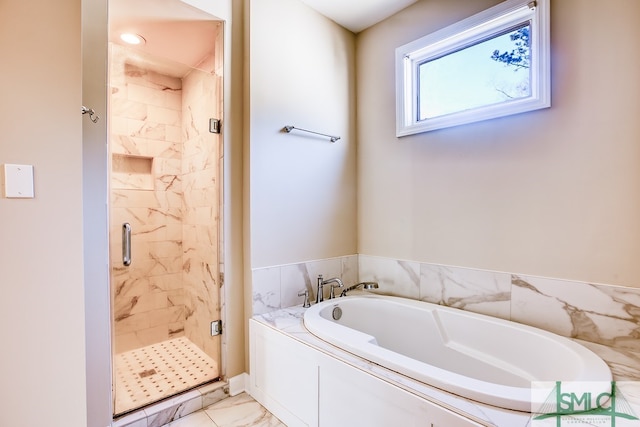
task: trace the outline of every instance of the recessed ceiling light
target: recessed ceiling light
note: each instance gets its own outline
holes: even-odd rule
[[[143,37],[137,34],[131,33],[122,33],[120,36],[121,40],[128,44],[135,45],[137,45],[144,44],[146,41]]]

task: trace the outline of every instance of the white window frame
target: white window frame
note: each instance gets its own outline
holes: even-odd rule
[[[395,53],[396,69],[396,136],[403,136],[535,110],[550,107],[551,103],[550,78],[550,33],[549,0],[508,0],[473,16],[397,48]],[[531,96],[516,99],[418,121],[418,68],[421,63],[465,48],[522,23],[528,22],[531,27],[530,38],[531,72]]]

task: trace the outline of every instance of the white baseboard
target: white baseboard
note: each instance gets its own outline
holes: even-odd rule
[[[228,379],[229,391],[230,396],[235,396],[243,392],[248,391],[249,377],[248,373],[243,373],[236,376],[232,377]]]

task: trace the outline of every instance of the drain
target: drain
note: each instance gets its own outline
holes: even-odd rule
[[[150,369],[141,372],[138,374],[140,378],[145,378],[156,374],[157,373],[155,369]]]
[[[335,320],[339,320],[342,316],[342,309],[338,306],[337,306],[333,308],[332,314],[332,318]]]

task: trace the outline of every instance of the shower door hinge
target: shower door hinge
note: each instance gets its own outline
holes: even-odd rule
[[[219,134],[221,131],[221,119],[211,118],[209,120],[209,132],[212,133]]]
[[[216,321],[212,321],[211,324],[211,336],[214,336],[221,335],[223,330],[222,321],[223,320],[218,320]]]

